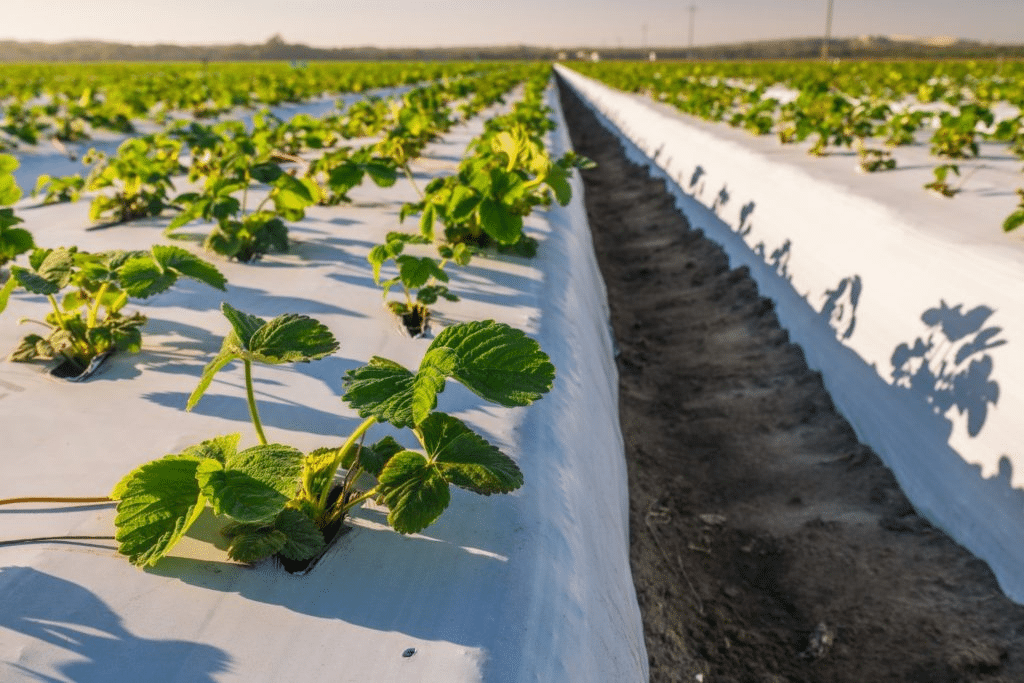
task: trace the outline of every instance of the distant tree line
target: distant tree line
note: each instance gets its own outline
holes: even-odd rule
[[[383,48],[369,47],[321,48],[285,42],[278,34],[261,44],[202,45],[197,46],[169,44],[143,45],[97,41],[72,41],[59,43],[0,41],[0,62],[189,61],[374,61],[401,60],[429,61],[516,60],[543,60],[589,58],[596,53],[603,59],[648,60],[652,52],[660,59],[747,60],[810,59],[821,57],[824,42],[822,38],[805,38],[738,43],[695,47],[629,47],[611,48],[591,46],[552,48],[528,46],[496,46],[437,48]],[[936,45],[923,42],[872,37],[831,39],[828,48],[829,57],[842,59],[1024,58],[1024,44],[1001,45],[959,40],[946,45]]]

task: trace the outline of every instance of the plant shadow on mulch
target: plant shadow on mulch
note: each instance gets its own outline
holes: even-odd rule
[[[631,564],[643,619],[652,681],[703,681],[707,683],[890,682],[917,683],[1024,681],[1024,608],[1004,598],[989,568],[917,515],[888,469],[835,410],[818,374],[808,369],[802,352],[779,326],[772,303],[760,296],[746,269],[731,270],[721,249],[687,224],[661,182],[626,160],[620,144],[562,83],[562,104],[576,151],[597,161],[598,168],[582,173],[595,247],[607,287],[619,355],[620,413],[630,478]]]

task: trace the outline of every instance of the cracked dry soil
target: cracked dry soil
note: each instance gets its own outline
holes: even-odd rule
[[[1004,598],[989,568],[916,514],[891,473],[835,410],[818,374],[808,369],[802,352],[779,326],[771,301],[760,296],[746,269],[731,270],[721,249],[687,224],[661,182],[627,161],[618,143],[562,83],[562,101],[575,149],[598,162],[596,170],[583,172],[587,210],[608,296],[619,354],[620,413],[629,471],[631,564],[642,614],[652,682],[757,683],[1024,682],[1024,608]]]

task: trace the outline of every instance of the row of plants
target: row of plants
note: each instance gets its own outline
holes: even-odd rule
[[[564,206],[572,196],[568,179],[573,168],[590,168],[593,162],[570,151],[555,160],[549,155],[542,138],[556,126],[542,98],[548,79],[541,73],[527,82],[523,96],[507,114],[488,119],[483,133],[472,141],[456,172],[430,181],[418,202],[404,204],[400,217],[419,216],[417,232],[392,232],[369,252],[368,259],[386,300],[395,285],[402,289],[402,297],[387,304],[414,337],[424,332],[430,317],[430,307],[440,299],[457,302],[459,296],[450,290],[447,265],[468,266],[474,255],[490,249],[529,257],[535,255],[538,243],[524,232],[524,220],[536,207],[549,207],[553,199]],[[433,245],[437,255],[406,253],[409,245]],[[389,262],[393,276],[382,280],[382,270]]]
[[[206,64],[40,64],[6,65],[0,79],[0,150],[38,144],[51,138],[65,143],[86,140],[98,129],[131,134],[140,119],[165,124],[170,117],[186,116],[196,119],[215,119],[239,108],[254,108],[301,102],[313,98],[442,80],[468,74],[506,70],[507,64],[382,62],[378,63],[317,63],[298,68],[280,63],[250,64],[228,63]]]
[[[887,171],[895,168],[894,148],[919,144],[926,137],[930,153],[939,160],[925,188],[948,198],[959,194],[967,175],[961,176],[962,160],[979,158],[981,142],[1000,142],[1018,159],[1024,160],[1024,62],[941,62],[814,63],[580,64],[573,67],[618,89],[645,94],[705,120],[725,122],[758,135],[775,134],[784,145],[810,141],[809,154],[822,156],[837,148],[856,150],[863,172]],[[1019,212],[1015,212],[1002,223],[1005,231],[1019,227]],[[781,89],[792,95],[787,100],[769,95]],[[997,111],[1016,112],[998,118]]]
[[[340,112],[320,117],[299,114],[286,122],[264,110],[253,117],[251,130],[238,120],[213,124],[176,122],[161,133],[127,139],[111,157],[92,151],[82,160],[93,167],[85,179],[79,175],[60,177],[40,176],[35,189],[46,203],[77,200],[85,191],[97,192],[90,207],[90,219],[117,223],[175,213],[167,234],[197,219],[215,224],[205,240],[207,250],[248,263],[266,252],[288,250],[287,221],[300,220],[311,204],[333,205],[349,201],[347,193],[368,177],[382,187],[393,184],[399,170],[411,178],[409,163],[424,145],[455,122],[448,104],[462,97],[461,116],[471,115],[509,90],[517,74],[493,72],[481,76],[460,78],[417,88],[394,100],[367,98]],[[183,175],[199,189],[175,195],[175,179]],[[356,148],[338,143],[369,135],[382,138]],[[259,194],[259,203],[250,199]]]
[[[218,516],[231,559],[251,563],[274,555],[291,570],[308,568],[340,532],[348,513],[369,500],[386,507],[388,523],[401,534],[417,533],[436,520],[450,504],[452,486],[484,495],[511,492],[524,484],[518,464],[460,419],[437,408],[448,380],[458,382],[487,402],[508,407],[529,406],[551,389],[556,370],[538,344],[516,328],[490,320],[451,324],[436,336],[414,370],[378,356],[344,376],[342,400],[363,420],[349,435],[310,453],[266,439],[253,386],[253,366],[315,361],[333,354],[341,345],[327,326],[307,316],[287,313],[266,321],[223,303],[221,309],[230,327],[218,353],[205,367],[185,409],[191,410],[207,391],[215,375],[234,362],[244,366],[246,400],[258,444],[241,449],[241,434],[222,435],[135,468],[118,483],[106,499],[117,501],[116,532],[120,552],[137,565],[152,565],[167,554],[206,508]],[[216,268],[181,247],[155,245],[150,252],[81,254],[76,249],[32,250],[28,268],[14,265],[3,291],[4,303],[17,286],[48,297],[54,306],[47,323],[65,322],[73,304],[87,318],[104,310],[117,317],[126,296],[147,296],[170,286],[183,275],[223,289],[225,283]],[[574,156],[551,162],[540,139],[551,125],[532,85],[528,103],[514,108],[509,116],[492,118],[467,155],[468,167],[487,167],[487,176],[518,187],[505,205],[511,211],[569,199],[568,172],[587,163]],[[434,181],[405,215],[439,203]],[[239,160],[236,171],[272,184],[271,172]],[[390,425],[390,433],[369,444],[366,435],[377,425]],[[515,246],[524,240],[501,230],[495,243]],[[66,285],[74,289],[58,307],[55,294]],[[35,498],[4,499],[0,504],[32,502]],[[467,243],[445,242],[438,249],[452,249]],[[421,231],[434,229],[421,219]],[[472,188],[484,197],[480,182]],[[387,134],[374,144],[387,144]]]

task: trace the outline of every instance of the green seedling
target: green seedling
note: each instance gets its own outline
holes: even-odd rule
[[[940,124],[931,138],[931,152],[938,156],[949,159],[960,159],[978,156],[979,150],[977,138],[979,125],[991,126],[994,121],[994,114],[989,108],[976,104],[966,104],[961,106],[958,113],[942,112],[939,116]]]
[[[568,179],[573,168],[590,169],[594,162],[570,152],[557,160],[551,160],[538,136],[516,123],[507,130],[497,130],[479,140],[474,154],[464,159],[457,174],[433,180],[428,184],[422,202],[404,205],[400,215],[420,214],[420,233],[428,239],[434,240],[434,224],[439,221],[444,227],[444,240],[450,244],[463,244],[473,247],[500,246],[526,256],[534,254],[537,244],[523,233],[524,218],[536,207],[548,207],[553,199],[563,206],[571,199],[571,188]]]
[[[159,216],[165,209],[173,207],[168,195],[174,189],[172,176],[184,170],[178,160],[182,143],[166,135],[149,135],[128,139],[120,145],[115,156],[110,157],[91,149],[83,159],[83,163],[94,165],[85,182],[86,190],[114,189],[113,195],[100,194],[92,201],[89,214],[90,220],[97,221],[106,219],[116,224],[146,217]]]
[[[385,301],[394,285],[400,285],[404,293],[404,300],[386,302],[389,308],[400,319],[411,336],[418,337],[426,331],[430,316],[430,307],[441,298],[451,301],[458,301],[458,297],[448,289],[449,277],[444,268],[450,259],[461,265],[467,265],[471,258],[471,250],[465,245],[443,246],[441,252],[443,257],[439,260],[429,256],[415,256],[403,253],[407,244],[429,244],[430,240],[421,235],[392,232],[388,234],[386,242],[371,249],[367,258],[373,269],[374,281],[382,287]],[[381,282],[381,271],[384,264],[394,260],[398,275]]]
[[[43,174],[38,177],[36,185],[33,191],[33,197],[43,193],[43,205],[70,202],[77,202],[80,197],[85,186],[85,179],[77,174],[66,176],[52,176]]]
[[[933,169],[934,180],[924,185],[925,189],[931,190],[947,198],[952,198],[960,191],[959,186],[955,187],[949,184],[948,179],[950,173],[960,177],[959,165],[954,164],[943,164]]]
[[[300,179],[285,170],[273,145],[273,128],[260,116],[256,116],[257,128],[251,135],[240,122],[227,122],[211,127],[194,126],[178,133],[192,142],[191,149],[193,157],[189,175],[190,180],[204,182],[202,191],[181,194],[174,200],[184,208],[169,224],[165,234],[173,236],[176,229],[196,219],[215,221],[214,226],[204,241],[205,248],[226,257],[248,263],[271,251],[288,251],[287,221],[301,220],[305,215],[305,209],[316,202],[319,196],[318,185],[311,179]],[[249,192],[258,184],[268,188],[265,196],[253,210],[248,207]]]
[[[320,555],[354,507],[371,500],[387,508],[387,522],[402,535],[419,532],[434,522],[449,505],[451,485],[484,495],[509,492],[522,486],[523,476],[515,462],[458,419],[435,409],[448,380],[456,380],[488,402],[510,407],[530,405],[550,389],[556,371],[537,343],[511,327],[491,321],[464,323],[447,328],[432,342],[415,373],[392,361],[377,357],[344,377],[344,400],[364,419],[341,445],[304,453],[287,445],[268,443],[261,426],[252,388],[252,365],[315,361],[333,352],[339,345],[327,328],[309,317],[288,314],[266,321],[223,304],[222,310],[232,325],[219,354],[207,366],[187,405],[190,409],[200,400],[216,373],[235,360],[243,361],[251,417],[260,444],[239,451],[240,434],[221,436],[139,467],[117,483],[110,497],[119,501],[115,522],[120,551],[138,566],[153,565],[168,553],[207,506],[221,519],[231,559],[249,564],[274,555],[285,561],[306,562]],[[418,446],[409,449],[390,435],[366,446],[365,435],[379,422],[409,432]]]
[[[67,365],[66,375],[78,375],[87,370],[94,359],[115,351],[137,352],[141,347],[141,328],[148,320],[139,312],[127,316],[122,312],[130,297],[147,298],[169,288],[183,275],[223,290],[226,281],[215,267],[179,247],[155,245],[150,252],[113,251],[100,253],[79,252],[76,248],[36,249],[31,254],[29,268],[12,266],[10,278],[0,292],[0,313],[5,309],[14,290],[20,288],[31,294],[45,296],[52,307],[44,320],[22,319],[43,326],[48,331],[44,334],[27,335],[9,357],[13,362],[62,357]],[[67,290],[61,299],[56,298],[63,290]]]
[[[896,166],[896,160],[892,158],[892,154],[887,150],[866,147],[862,143],[858,150],[859,164],[859,168],[865,172],[871,173],[881,171],[894,169]]]

